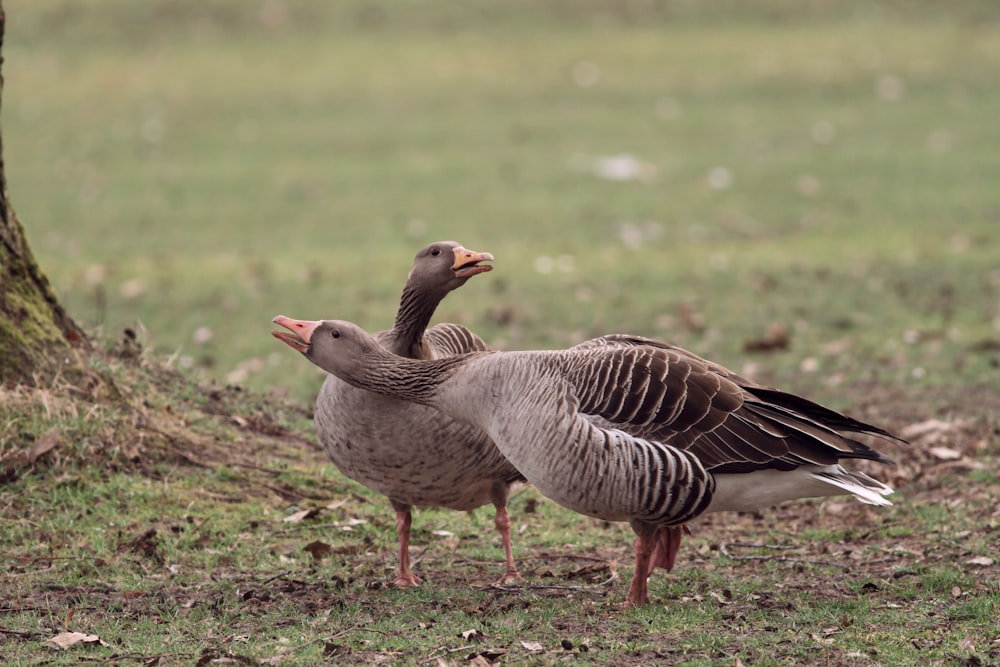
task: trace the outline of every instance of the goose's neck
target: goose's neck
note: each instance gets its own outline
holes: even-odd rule
[[[424,333],[436,309],[443,297],[438,297],[416,289],[408,282],[404,289],[395,321],[388,343],[390,351],[403,356],[413,358],[419,358],[426,355],[421,354],[422,350]]]
[[[356,377],[344,379],[354,380],[358,386],[373,392],[404,399],[427,405],[434,405],[440,398],[439,388],[450,379],[468,360],[469,355],[455,356],[432,360],[421,360],[402,357],[380,348],[376,350],[368,363],[364,364]]]

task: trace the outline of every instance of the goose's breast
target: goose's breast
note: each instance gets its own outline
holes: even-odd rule
[[[325,384],[316,408],[315,421],[320,442],[330,459],[345,476],[398,501],[414,505],[429,505],[461,510],[473,509],[491,501],[493,489],[498,481],[509,482],[520,478],[519,473],[500,453],[485,433],[469,425],[450,418],[431,408],[358,390],[332,377]]]

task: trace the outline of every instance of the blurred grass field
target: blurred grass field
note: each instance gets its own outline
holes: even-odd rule
[[[75,318],[111,339],[136,326],[149,347],[210,378],[310,397],[318,386],[317,372],[269,338],[271,316],[348,318],[375,330],[390,325],[412,256],[424,243],[449,238],[496,255],[495,272],[475,280],[444,302],[437,319],[463,322],[500,348],[561,346],[615,330],[661,337],[783,385],[808,386],[815,398],[843,401],[828,387],[847,379],[968,386],[996,379],[1000,330],[1000,22],[994,3],[790,2],[360,2],[324,3],[110,0],[94,6],[63,0],[7,0],[3,124],[9,191],[41,264]],[[744,344],[787,330],[789,348],[763,358],[743,351]]]

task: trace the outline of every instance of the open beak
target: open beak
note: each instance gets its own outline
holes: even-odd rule
[[[277,331],[273,331],[272,335],[299,352],[304,354],[308,353],[311,342],[311,337],[314,331],[321,323],[320,321],[301,321],[292,319],[285,316],[280,315],[273,318],[272,322],[289,330],[289,332]]]
[[[481,253],[469,250],[461,246],[454,247],[455,261],[452,268],[456,276],[460,278],[467,278],[480,273],[491,271],[494,268],[490,265],[482,265],[478,262],[489,261],[494,261],[494,257],[489,253]]]

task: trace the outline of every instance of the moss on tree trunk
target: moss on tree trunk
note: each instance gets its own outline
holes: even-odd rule
[[[61,306],[47,279],[40,270],[26,241],[23,228],[11,206],[7,190],[2,137],[0,133],[0,382],[7,385],[33,381],[55,372],[66,363],[66,359],[76,357],[72,352],[73,345],[86,345],[86,340],[82,332]],[[0,0],[0,67],[3,63],[2,50],[6,16]],[[2,101],[3,77],[0,71],[0,101]]]

